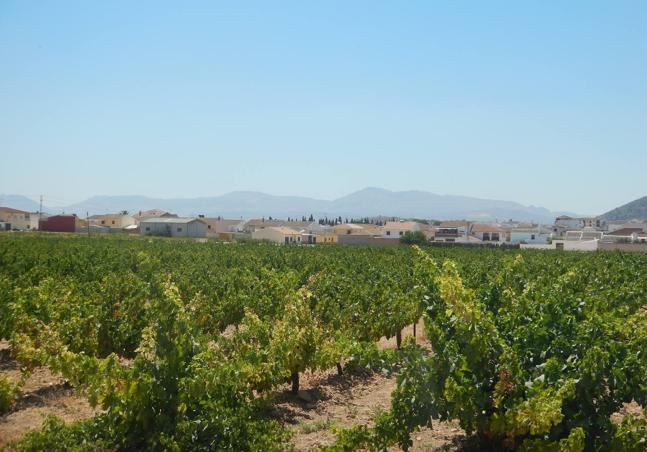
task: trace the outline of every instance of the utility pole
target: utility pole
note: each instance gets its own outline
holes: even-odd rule
[[[86,225],[88,237],[90,234],[90,228],[89,217],[89,213],[90,212],[86,211]]]
[[[40,200],[38,216],[38,230],[40,230],[42,218],[41,219],[42,211],[43,200],[43,196],[41,193],[40,198]]]

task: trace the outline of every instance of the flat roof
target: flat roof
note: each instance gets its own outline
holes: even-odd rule
[[[194,221],[198,221],[204,224],[204,223],[201,219],[195,218],[168,217],[164,217],[160,218],[158,216],[154,218],[147,218],[139,222],[142,223],[156,223],[179,224],[184,224],[189,223]]]

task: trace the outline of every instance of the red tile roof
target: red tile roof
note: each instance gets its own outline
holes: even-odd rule
[[[642,233],[644,229],[640,228],[623,228],[609,233],[606,235],[619,236],[629,236],[633,234],[634,233]]]

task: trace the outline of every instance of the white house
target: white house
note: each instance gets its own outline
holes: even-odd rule
[[[495,224],[478,223],[472,225],[470,229],[471,234],[476,237],[480,240],[485,243],[503,243],[506,239],[506,233],[502,228]]]
[[[192,218],[171,218],[149,218],[140,221],[140,235],[156,235],[178,237],[206,237],[207,233],[207,224],[200,219]]]
[[[643,232],[643,228],[638,227],[634,228],[625,228],[616,230],[608,233],[604,235],[603,240],[606,242],[645,242],[644,237],[647,235]]]
[[[607,229],[609,233],[614,232],[621,229],[632,228],[639,228],[644,231],[647,231],[647,221],[643,220],[618,220],[614,221],[609,221]]]
[[[37,213],[32,213],[7,207],[0,207],[0,222],[5,223],[4,229],[25,230],[38,230],[39,214]]]
[[[602,232],[589,229],[590,230],[582,229],[584,230],[571,231],[567,231],[564,235],[564,241],[568,241],[572,242],[577,241],[581,242],[583,241],[600,240],[604,234]]]
[[[544,244],[549,243],[553,235],[551,231],[541,227],[540,225],[535,227],[525,228],[514,228],[509,230],[509,242],[513,244],[525,243],[530,244]]]
[[[434,236],[434,241],[439,242],[446,242],[469,243],[468,234],[470,223],[466,221],[444,221],[435,227]]]
[[[216,235],[224,233],[239,233],[244,230],[245,222],[244,220],[234,220],[224,219],[220,217],[202,217],[202,216],[198,218],[203,221],[207,224],[207,231],[208,235]]]
[[[402,236],[407,232],[413,232],[422,230],[420,224],[414,221],[389,221],[382,227],[382,237],[389,238],[398,238]]]
[[[555,223],[554,223],[556,227],[562,227],[568,230],[576,230],[585,228],[604,229],[606,228],[606,220],[602,219],[598,217],[591,217],[575,218],[565,215],[563,215],[556,218]]]

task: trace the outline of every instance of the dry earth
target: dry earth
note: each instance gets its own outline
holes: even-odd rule
[[[391,392],[395,389],[396,381],[395,376],[386,376],[374,373],[368,373],[361,375],[337,375],[335,370],[325,372],[307,373],[302,376],[301,381],[302,390],[299,396],[290,395],[287,384],[285,390],[279,395],[273,408],[271,414],[281,420],[293,433],[292,441],[296,451],[308,451],[334,442],[335,436],[330,428],[334,425],[340,427],[350,427],[354,425],[372,425],[372,420],[376,414],[390,407]],[[412,435],[413,451],[454,450],[464,437],[462,430],[457,425],[445,423],[435,423],[433,429],[426,428]]]
[[[356,375],[338,375],[335,369],[323,372],[306,373],[301,376],[301,390],[298,397],[289,393],[289,385],[285,386],[273,406],[270,414],[283,422],[293,433],[292,442],[296,451],[308,451],[318,447],[332,444],[335,439],[331,426],[350,427],[356,425],[373,425],[372,419],[380,412],[389,409],[392,391],[396,388],[396,379],[394,375],[387,376],[377,373],[367,373]],[[426,428],[412,435],[413,451],[456,450],[464,438],[464,434],[458,425],[446,423],[434,423],[433,429]],[[416,327],[416,342],[423,346],[430,346],[424,335],[422,320]],[[396,348],[396,338],[387,339],[383,337],[378,343],[379,349]],[[402,340],[413,335],[413,327],[409,326],[403,330]]]
[[[60,378],[55,376],[46,368],[36,368],[25,384],[22,393],[11,410],[0,417],[0,448],[7,443],[18,438],[27,431],[40,428],[44,418],[48,415],[55,415],[67,421],[73,421],[92,417],[96,412],[84,398],[77,396],[72,388]],[[9,350],[7,342],[0,342],[0,374],[6,376],[10,381],[15,382],[19,380],[21,373],[17,363],[9,358]]]

